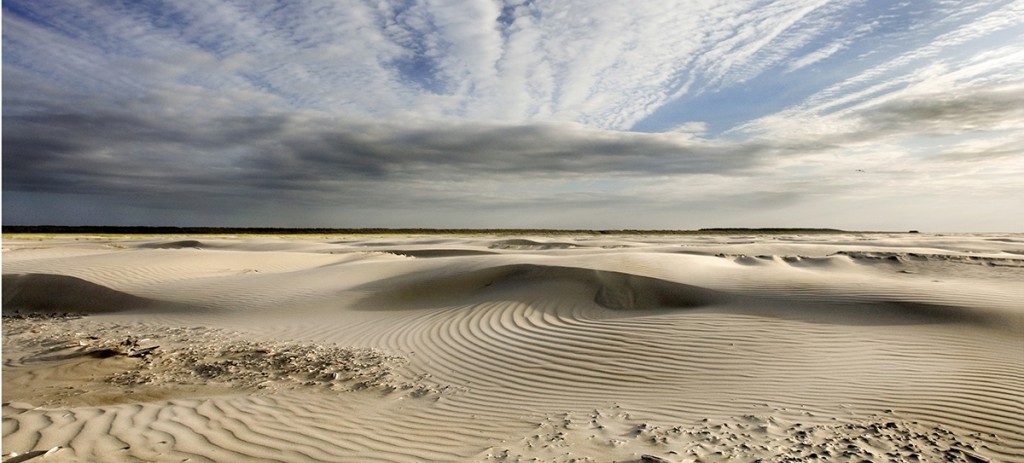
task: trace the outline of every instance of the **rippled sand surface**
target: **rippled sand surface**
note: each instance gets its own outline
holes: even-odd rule
[[[3,242],[3,450],[5,461],[326,461],[561,461],[1024,461],[1024,235],[814,234],[808,235],[608,236],[420,236],[377,238],[191,237],[163,238],[13,237]]]

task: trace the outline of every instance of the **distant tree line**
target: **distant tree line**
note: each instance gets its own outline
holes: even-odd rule
[[[10,234],[96,234],[159,235],[334,235],[440,234],[561,235],[653,235],[718,234],[742,234],[851,233],[845,230],[826,228],[703,228],[696,230],[666,230],[622,229],[597,230],[577,229],[532,229],[472,228],[303,228],[281,227],[183,227],[161,226],[97,226],[13,225],[2,227],[2,232]]]

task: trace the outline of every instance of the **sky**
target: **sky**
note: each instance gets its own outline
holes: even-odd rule
[[[4,0],[2,8],[2,220],[5,225],[163,225],[190,226],[671,229],[714,227],[826,227],[853,230],[1024,231],[1024,0],[834,0],[660,0],[654,1],[416,0],[264,1]]]

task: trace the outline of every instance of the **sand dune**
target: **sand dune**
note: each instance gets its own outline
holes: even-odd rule
[[[519,295],[529,299],[536,293],[536,285],[550,285],[563,286],[578,285],[588,287],[593,293],[593,302],[605,308],[627,310],[645,310],[663,308],[690,308],[708,305],[724,299],[724,295],[711,290],[652,278],[623,273],[589,269],[528,264],[515,264],[487,268],[454,275],[415,274],[374,282],[366,287],[380,293],[377,301],[369,300],[365,302],[365,307],[379,307],[400,308],[410,303],[416,306],[431,302],[437,305],[451,305],[464,298],[493,299],[495,295],[479,293],[497,293],[506,297]]]
[[[7,240],[4,244],[3,456],[47,461],[661,461],[1024,461],[1024,291],[1024,236],[935,234],[645,237],[422,237],[375,239],[180,238]],[[84,311],[86,317],[25,314]]]
[[[87,313],[148,308],[158,306],[159,302],[118,291],[76,277],[54,274],[3,274],[3,309],[5,313],[30,312],[68,312]]]

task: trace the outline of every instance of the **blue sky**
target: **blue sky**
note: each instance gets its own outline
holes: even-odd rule
[[[3,6],[3,223],[16,224],[410,227],[683,228],[735,226],[955,231],[1024,231],[1024,28],[1024,1],[682,1],[632,2],[442,1],[4,1]]]

